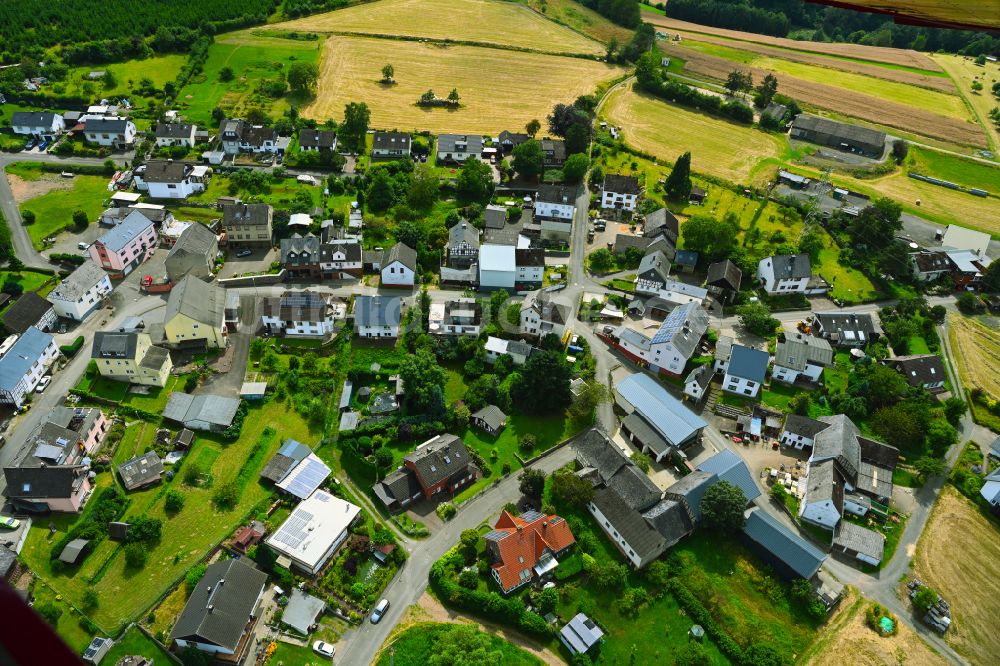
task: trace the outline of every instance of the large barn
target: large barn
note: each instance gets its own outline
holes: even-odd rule
[[[842,123],[825,118],[800,113],[795,119],[791,131],[791,138],[802,140],[838,149],[862,154],[871,157],[880,157],[883,153],[887,133],[865,127]]]

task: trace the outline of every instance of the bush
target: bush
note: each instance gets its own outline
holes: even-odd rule
[[[436,507],[436,513],[442,521],[447,521],[454,517],[457,513],[457,509],[454,504],[447,502],[443,502]]]
[[[136,569],[140,569],[144,567],[146,563],[148,555],[146,546],[138,542],[127,544],[124,549],[125,560],[127,568]]]
[[[189,593],[193,591],[204,575],[207,569],[206,565],[202,564],[198,564],[189,569],[185,577],[185,585]]]
[[[85,610],[91,611],[97,608],[99,604],[99,599],[95,590],[91,588],[84,592],[82,600],[82,605]]]
[[[198,465],[194,463],[189,463],[184,466],[183,473],[183,484],[190,486],[194,486],[198,484],[202,473],[202,471]]]
[[[165,510],[169,513],[177,513],[183,508],[185,500],[184,495],[179,491],[175,489],[171,489],[167,491],[165,498]]]
[[[59,346],[60,351],[68,358],[70,358],[74,356],[84,344],[84,336],[78,336],[71,344]]]
[[[54,627],[57,625],[59,619],[63,613],[62,609],[51,603],[44,603],[34,606],[35,611],[47,622]]]
[[[142,516],[131,520],[126,537],[126,543],[143,543],[147,545],[153,544],[160,539],[162,531],[162,521],[156,518]]]
[[[478,581],[479,579],[477,571],[473,569],[465,569],[459,576],[458,581],[461,586],[467,589],[474,590],[478,587]]]
[[[213,494],[212,500],[216,507],[223,510],[231,510],[235,507],[239,500],[239,490],[233,481],[219,485]]]

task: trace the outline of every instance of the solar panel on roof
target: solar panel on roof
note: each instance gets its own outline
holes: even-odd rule
[[[330,496],[324,493],[317,493],[315,497],[316,500],[319,501],[326,503],[329,502]]]
[[[498,541],[508,535],[506,532],[498,530],[494,530],[485,535],[485,539],[494,541]]]
[[[537,511],[527,511],[522,514],[521,518],[527,522],[531,522],[538,519],[543,517],[543,514]]]
[[[294,476],[287,485],[286,490],[300,499],[306,499],[318,488],[330,473],[329,468],[315,457],[308,457],[293,471]]]

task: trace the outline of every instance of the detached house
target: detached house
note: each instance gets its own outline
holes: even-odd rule
[[[468,269],[478,258],[480,245],[478,229],[463,219],[449,229],[448,241],[445,248],[446,256],[446,264],[449,268],[460,269]]]
[[[268,335],[283,335],[288,337],[311,336],[327,336],[333,333],[335,320],[333,307],[328,297],[317,292],[307,291],[286,291],[279,297],[271,297],[264,299],[261,318],[263,326],[267,329]]]
[[[273,153],[277,151],[278,134],[274,129],[263,126],[254,126],[241,119],[228,119],[223,122],[220,136],[224,153],[231,156],[241,152],[248,153]]]
[[[441,303],[432,303],[430,307],[429,320],[429,334],[434,335],[464,335],[477,337],[481,331],[483,316],[482,306],[475,298],[454,298]]]
[[[806,253],[796,255],[777,255],[764,258],[758,264],[757,278],[762,284],[768,294],[773,295],[778,295],[807,292],[812,275],[810,259]]]
[[[546,138],[539,141],[544,155],[544,166],[547,168],[561,168],[566,160],[566,152],[565,141],[558,139],[550,139]]]
[[[463,441],[454,435],[444,434],[435,437],[418,446],[416,450],[405,456],[403,466],[375,485],[373,491],[390,511],[407,507],[412,501],[424,498],[430,500],[444,492],[449,500],[461,489],[470,484],[476,478],[476,468]]]
[[[639,264],[636,276],[635,294],[656,294],[666,287],[669,277],[670,261],[662,251],[656,250],[645,255]]]
[[[269,204],[227,204],[222,207],[223,212],[222,225],[225,230],[227,242],[231,245],[244,246],[271,246],[273,235],[273,210]]]
[[[414,286],[417,267],[417,251],[402,243],[398,242],[391,248],[385,252],[380,262],[381,283],[383,286],[405,288]]]
[[[551,240],[569,240],[572,232],[572,226],[576,210],[575,203],[577,192],[575,187],[556,185],[541,185],[538,190],[534,206],[534,216],[540,223],[542,239]]]
[[[157,123],[155,130],[155,139],[157,147],[183,146],[194,148],[196,143],[195,136],[197,129],[196,125],[192,124],[178,123]]]
[[[747,397],[754,398],[758,395],[765,380],[770,357],[766,352],[740,345],[733,345],[729,363],[725,373],[722,385],[724,391]]]
[[[471,158],[479,159],[483,152],[483,136],[473,135],[443,134],[438,136],[437,143],[437,162],[443,162],[462,163]]]
[[[208,166],[187,164],[181,162],[167,161],[151,161],[136,168],[134,173],[136,188],[141,191],[148,191],[150,197],[154,199],[182,199],[197,193],[204,192],[211,177],[211,170]]]
[[[890,358],[882,361],[885,365],[893,368],[905,378],[910,386],[923,388],[931,392],[937,392],[943,390],[946,376],[945,369],[941,356],[937,355],[910,355]]]
[[[568,306],[554,302],[549,294],[543,291],[536,291],[527,296],[521,306],[520,315],[520,327],[519,332],[524,335],[540,338],[551,333],[562,339],[565,332],[570,310]]]
[[[52,303],[34,292],[25,292],[4,312],[1,318],[4,326],[9,332],[20,335],[30,328],[35,328],[44,332],[52,330],[57,321],[57,314]]]
[[[194,223],[186,228],[170,250],[165,261],[165,266],[169,279],[173,282],[178,282],[186,276],[196,277],[203,280],[212,277],[214,273],[216,259],[219,255],[218,238],[207,226],[199,223]]]
[[[363,270],[363,253],[360,242],[356,239],[336,239],[322,244],[320,248],[320,276],[325,279],[347,279],[361,277]]]
[[[636,324],[637,328],[629,323],[598,335],[613,345],[634,361],[645,363],[653,372],[680,376],[709,326],[708,314],[697,302],[691,302],[673,308],[662,322]]]
[[[833,366],[834,352],[828,340],[796,332],[785,336],[785,340],[776,344],[772,376],[776,380],[791,384],[802,378],[812,382],[818,382],[825,368]]]
[[[152,221],[140,212],[134,210],[119,224],[111,229],[92,244],[89,249],[90,257],[95,263],[111,273],[128,274],[149,257],[157,246],[157,235]]]
[[[631,212],[636,209],[642,189],[636,177],[617,174],[610,174],[605,176],[601,191],[601,208],[623,210]]]
[[[85,262],[55,287],[47,297],[56,315],[64,318],[82,322],[94,312],[102,306],[105,297],[111,293],[113,288],[107,273],[92,262]]]
[[[917,279],[924,282],[928,282],[936,280],[943,276],[950,275],[952,269],[952,265],[946,253],[941,251],[920,251],[922,252],[911,253],[910,258],[913,269],[914,275]]]
[[[104,377],[120,381],[142,385],[163,387],[166,383],[173,366],[169,353],[165,348],[153,345],[149,334],[138,332],[97,332],[92,343],[92,359],[96,364],[99,373]]]
[[[300,502],[286,520],[265,542],[280,559],[288,560],[293,568],[309,576],[317,575],[349,536],[351,527],[359,517],[361,509],[357,506],[322,490],[315,490],[311,495]]]
[[[87,141],[98,145],[120,149],[134,145],[137,135],[136,128],[133,122],[125,118],[91,118],[86,121],[84,129],[84,135]]]
[[[16,409],[21,409],[27,395],[34,391],[40,380],[59,353],[52,336],[34,327],[29,327],[22,335],[9,337],[0,344],[0,404],[12,405]]]
[[[331,130],[320,130],[304,128],[299,130],[299,145],[301,150],[306,151],[332,151],[336,150],[337,144],[337,136],[335,132]]]
[[[706,286],[709,292],[725,300],[738,292],[741,286],[742,272],[732,261],[727,259],[722,261],[711,264],[708,268],[706,279]]]
[[[188,347],[197,346],[222,349],[228,345],[228,330],[225,318],[226,290],[214,284],[210,284],[190,276],[186,276],[171,291],[168,298],[164,320],[165,339],[172,345]]]
[[[882,330],[874,314],[838,311],[813,313],[813,335],[828,340],[834,347],[859,348],[878,340],[882,334]]]
[[[491,336],[488,337],[484,347],[486,354],[487,362],[492,364],[501,356],[510,356],[514,365],[523,365],[530,356],[534,349],[530,344],[516,340],[508,340]]]
[[[65,123],[62,115],[51,112],[16,112],[11,115],[11,122],[13,133],[47,141],[52,141],[65,130]]]
[[[399,334],[402,302],[400,298],[379,296],[362,296],[355,297],[354,314],[354,331],[359,337],[378,338],[397,338]]]
[[[558,560],[576,541],[566,521],[559,516],[530,511],[515,516],[505,510],[491,531],[484,536],[487,552],[493,562],[491,569],[492,575],[505,595],[552,572],[558,564]]]
[[[408,133],[394,132],[375,132],[373,139],[372,157],[377,158],[382,158],[397,159],[403,157],[409,157],[411,152],[411,138]]]

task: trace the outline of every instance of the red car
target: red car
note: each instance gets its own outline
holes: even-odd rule
[[[148,275],[143,277],[141,282],[142,286],[146,286],[147,287],[151,285],[152,285],[153,280],[152,276]]]

